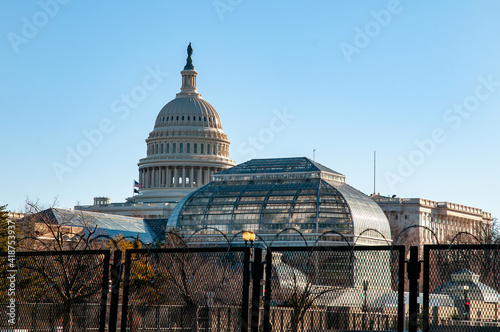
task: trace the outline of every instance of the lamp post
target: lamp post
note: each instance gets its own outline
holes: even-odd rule
[[[248,262],[246,258],[244,263],[251,267],[251,273],[248,268],[244,268],[244,284],[245,292],[248,294],[249,282],[249,277],[251,274],[252,280],[252,302],[251,312],[252,314],[250,319],[249,330],[247,325],[243,328],[242,326],[242,331],[258,332],[259,326],[260,296],[261,263],[262,257],[262,248],[255,248],[255,257],[253,257],[254,248],[253,247],[256,235],[253,231],[244,231],[242,237],[245,242],[245,250],[248,255]],[[248,297],[245,293],[244,300],[244,305],[243,310],[248,310]],[[241,324],[248,324],[248,319]],[[250,241],[250,248],[248,248],[248,241]]]
[[[363,302],[363,310],[366,314],[367,308],[367,298],[368,282],[369,281],[365,280],[363,282],[363,296],[362,294]]]
[[[463,286],[464,294],[464,306],[465,312],[464,312],[466,320],[470,320],[470,302],[468,298],[469,285],[465,285]]]
[[[250,238],[249,232],[245,231],[242,235],[243,239],[245,242],[244,260],[243,279],[243,285],[242,308],[242,313],[241,332],[248,332],[249,330],[248,318],[249,306],[249,293],[250,271],[250,255],[251,251],[248,247],[248,242]]]
[[[363,292],[362,296],[363,300],[363,304],[362,308],[363,314],[363,330],[367,329],[366,328],[367,318],[367,299],[368,281],[366,280],[364,280],[362,285],[363,287]]]

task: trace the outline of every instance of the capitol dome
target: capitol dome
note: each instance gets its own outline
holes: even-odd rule
[[[155,125],[155,129],[164,127],[187,126],[192,126],[222,129],[221,121],[215,109],[206,101],[198,97],[188,96],[190,97],[178,98],[171,101],[163,107],[157,117]]]
[[[147,146],[147,156],[139,161],[139,193],[130,200],[134,202],[151,203],[166,202],[175,203],[197,188],[209,183],[212,175],[235,165],[235,162],[229,159],[229,148],[230,142],[223,130],[220,118],[214,107],[204,100],[197,90],[196,79],[198,72],[194,69],[191,56],[193,51],[189,43],[186,65],[181,72],[182,79],[181,90],[172,101],[168,102],[158,113],[153,129],[146,140]]]

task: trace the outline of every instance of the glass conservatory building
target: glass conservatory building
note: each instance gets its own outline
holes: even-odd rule
[[[348,243],[387,245],[391,238],[389,223],[379,206],[366,195],[345,183],[345,176],[305,157],[301,158],[255,159],[222,171],[212,176],[212,182],[185,196],[174,209],[168,221],[168,226],[188,236],[204,227],[203,236],[211,235],[211,240],[221,241],[222,232],[229,238],[245,230],[252,230],[257,234],[257,238],[269,244],[273,241],[273,245],[312,245],[317,241],[322,245],[335,244],[340,245]]]

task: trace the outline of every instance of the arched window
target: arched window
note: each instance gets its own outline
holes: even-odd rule
[[[176,153],[176,143],[173,143],[173,153]]]
[[[193,151],[196,155],[197,151],[197,143],[194,143],[194,147],[193,145],[194,151]]]
[[[187,143],[187,151],[185,152],[190,153],[190,143]]]
[[[210,144],[207,144],[207,154],[210,154]]]
[[[187,120],[190,121],[190,116],[189,117],[188,115]]]
[[[184,121],[184,116],[182,116],[182,121]]]
[[[211,154],[215,155],[216,153],[216,146],[214,143],[213,148],[213,153]]]
[[[200,146],[200,153],[203,154],[204,152],[204,146],[202,143]]]
[[[156,154],[158,154],[159,148],[157,143],[156,146]]]
[[[179,153],[183,153],[183,143],[180,143],[179,148]]]
[[[177,116],[176,118],[177,122],[179,120],[179,116]]]
[[[161,147],[161,154],[165,153],[164,152],[164,145],[162,142]]]

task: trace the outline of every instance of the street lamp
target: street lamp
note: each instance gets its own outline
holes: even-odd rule
[[[369,281],[365,280],[363,282],[363,292],[362,296],[363,300],[363,312],[365,312],[366,314],[367,308],[367,298],[368,282]]]
[[[251,244],[252,249],[253,248],[253,244],[256,236],[254,232],[252,231],[245,231],[244,233],[243,231],[242,237],[245,242],[245,245],[246,247],[249,240]]]
[[[470,302],[468,298],[468,293],[469,287],[468,285],[464,285],[463,287],[464,293],[464,308],[465,310],[464,315],[465,315],[467,320],[470,320]]]
[[[364,280],[362,285],[363,289],[363,293],[362,295],[363,301],[363,305],[362,309],[363,313],[363,330],[367,329],[366,328],[367,316],[367,299],[368,281],[366,280]]]
[[[242,312],[245,313],[242,317],[242,331],[248,332],[249,330],[253,332],[258,331],[259,321],[260,295],[261,265],[262,253],[262,249],[253,247],[256,235],[252,230],[242,232],[242,237],[245,242],[245,250],[243,284],[243,299]],[[248,324],[248,302],[249,298],[250,276],[252,279],[252,308],[251,310],[252,314],[249,327]],[[250,241],[251,245],[248,249],[248,241]],[[252,258],[255,249],[255,259]]]

